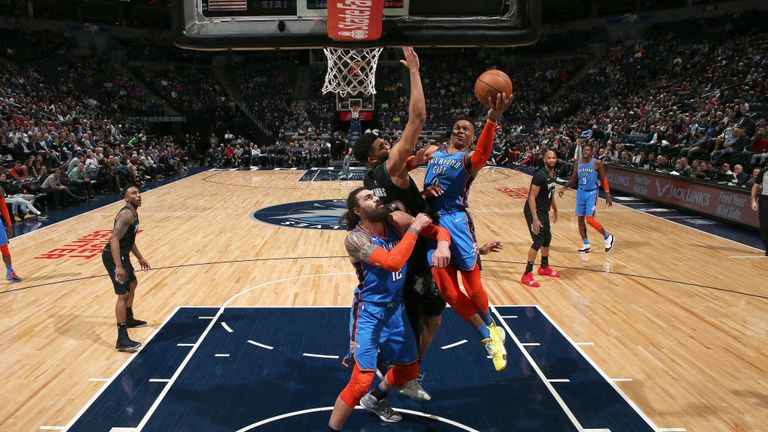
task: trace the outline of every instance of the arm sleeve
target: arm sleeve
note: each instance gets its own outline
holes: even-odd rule
[[[407,261],[411,254],[415,245],[418,235],[411,230],[408,230],[399,242],[393,249],[389,251],[372,243],[365,234],[357,232],[350,233],[345,241],[345,245],[350,256],[354,259],[373,265],[380,267],[385,270],[392,272],[400,270]]]
[[[5,197],[4,196],[0,198],[0,212],[6,224],[6,227],[11,227],[12,223],[9,212],[8,211]]]
[[[433,239],[439,242],[442,241],[449,241],[450,245],[451,238],[450,234],[447,229],[441,227],[434,224],[430,224],[421,230],[420,235],[427,238]]]
[[[471,167],[475,170],[479,170],[485,166],[493,148],[493,143],[495,135],[496,123],[489,120],[486,123],[477,143],[476,148],[472,154],[471,161]]]

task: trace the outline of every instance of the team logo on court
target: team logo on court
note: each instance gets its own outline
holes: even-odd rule
[[[253,218],[262,222],[282,226],[310,229],[341,230],[346,230],[346,224],[339,224],[339,218],[346,210],[346,204],[345,200],[316,200],[282,204],[263,208],[256,211],[252,214]]]

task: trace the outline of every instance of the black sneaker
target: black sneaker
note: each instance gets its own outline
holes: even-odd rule
[[[142,320],[131,318],[131,319],[126,321],[126,327],[131,328],[136,328],[145,327],[147,326],[147,322]]]
[[[116,345],[116,350],[123,352],[136,352],[143,345],[140,343],[132,340],[126,337],[125,339],[118,338]]]

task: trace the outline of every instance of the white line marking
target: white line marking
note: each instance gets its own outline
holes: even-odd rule
[[[548,380],[525,348],[523,348],[519,339],[512,331],[508,324],[503,320],[501,320],[501,324],[505,329],[512,340],[517,346],[519,350],[527,360],[536,373],[547,388],[566,415],[578,431],[584,431],[583,427],[556,390]],[[497,317],[502,317],[496,308],[496,307],[489,303],[489,307]]]
[[[339,357],[340,356],[334,355],[326,355],[318,354],[306,353],[301,354],[305,357],[323,358],[330,359],[338,359]]]
[[[64,426],[40,426],[39,430],[65,430],[66,427]]]
[[[222,353],[219,353],[215,354],[215,357],[230,357],[230,354]]]
[[[232,333],[233,333],[233,330],[226,324],[227,323],[222,321],[221,324],[222,326],[227,332]]]
[[[196,344],[190,343],[178,343],[177,346],[180,347],[192,347]]]
[[[521,343],[522,346],[540,346],[540,343]]]
[[[570,383],[570,379],[547,379],[548,382],[553,383]]]
[[[199,316],[198,319],[208,320],[212,320],[216,317],[208,316]]]
[[[659,431],[662,432],[686,432],[686,429],[684,428],[660,428]]]
[[[170,381],[170,379],[169,379],[152,378],[148,380],[150,381],[148,382],[161,383],[166,383]]]
[[[505,316],[501,316],[501,318],[506,319],[515,319],[519,317],[516,315],[507,315]]]
[[[110,379],[109,383],[105,385],[90,399],[70,421],[65,427],[65,429],[71,428],[74,424],[84,413],[98,398],[132,361],[135,356],[151,341],[164,325],[168,323],[173,316],[181,307],[176,307],[166,318],[162,325],[154,330],[154,331],[145,342],[143,347],[138,352],[131,355],[119,369],[115,373]]]
[[[197,340],[196,346],[192,348],[173,375],[169,384],[165,386],[136,428],[139,432],[143,429],[166,395],[200,346],[202,341],[208,336],[216,320],[212,320]],[[336,276],[341,275],[350,276],[354,276],[354,273],[346,272],[335,272],[333,273],[316,274],[290,277],[267,282],[254,286],[238,293],[228,299],[218,310],[214,318],[218,318],[223,314],[224,310],[240,296],[262,287],[269,285],[288,281],[321,276]]]
[[[328,411],[332,411],[334,407],[330,406],[328,407],[324,407],[308,409],[283,414],[254,423],[236,431],[237,432],[246,432],[264,425],[286,418],[317,412]],[[471,432],[481,432],[477,430],[452,420],[442,417],[422,412],[399,408],[394,410],[401,413],[419,416],[442,422],[453,426],[464,431]],[[359,410],[363,410],[363,406],[357,406],[353,409]]]
[[[94,382],[109,382],[110,379],[108,378],[89,378],[89,380],[87,381]]]
[[[663,218],[668,219],[692,219],[690,220],[699,219],[704,219],[700,216],[666,216]]]
[[[274,347],[268,345],[262,344],[258,342],[251,340],[246,341],[250,344],[264,348],[270,350],[274,349]]]
[[[592,342],[576,342],[575,345],[582,346],[592,346],[595,344]]]
[[[631,382],[634,380],[631,378],[611,378],[611,381],[614,382]]]
[[[451,344],[449,344],[441,347],[442,351],[443,350],[449,349],[463,344],[469,342],[465,339],[462,340]]]
[[[637,405],[630,399],[626,395],[617,385],[610,380],[610,379],[594,361],[577,345],[573,341],[562,329],[542,308],[537,305],[536,307],[539,311],[552,325],[556,329],[562,334],[564,338],[572,344],[575,348],[614,389],[638,414],[654,431],[659,429],[647,415],[637,407]]]
[[[109,432],[136,432],[136,430],[135,428],[127,427],[112,427]]]
[[[634,197],[613,197],[614,200],[625,201],[639,201],[639,199]]]
[[[763,259],[768,258],[768,256],[762,255],[751,255],[747,256],[730,256],[727,258],[734,259]]]

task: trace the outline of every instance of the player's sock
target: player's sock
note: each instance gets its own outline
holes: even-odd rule
[[[12,266],[13,265],[7,264],[6,265],[7,274],[9,275],[14,273],[14,270]]]
[[[376,401],[380,401],[388,396],[388,392],[384,391],[381,387],[381,383],[370,393],[378,400]]]
[[[606,231],[605,231],[604,235],[604,239],[606,239],[606,240],[610,237],[610,233]]]
[[[483,320],[486,326],[490,326],[494,323],[492,318],[491,316],[490,309],[486,309],[484,312],[480,312],[479,314]]]
[[[589,239],[588,238],[584,238],[586,239],[583,239],[583,245],[590,245]]]
[[[531,273],[533,269],[534,264],[535,263],[528,261],[526,266],[525,273],[523,274]]]
[[[491,334],[489,329],[483,322],[478,329],[477,329],[481,336],[481,339],[487,339],[491,337]]]
[[[549,264],[548,263],[548,256],[542,256],[541,259],[541,267],[543,268],[547,268]],[[532,263],[529,263],[530,266],[531,264],[531,270],[532,268]]]

